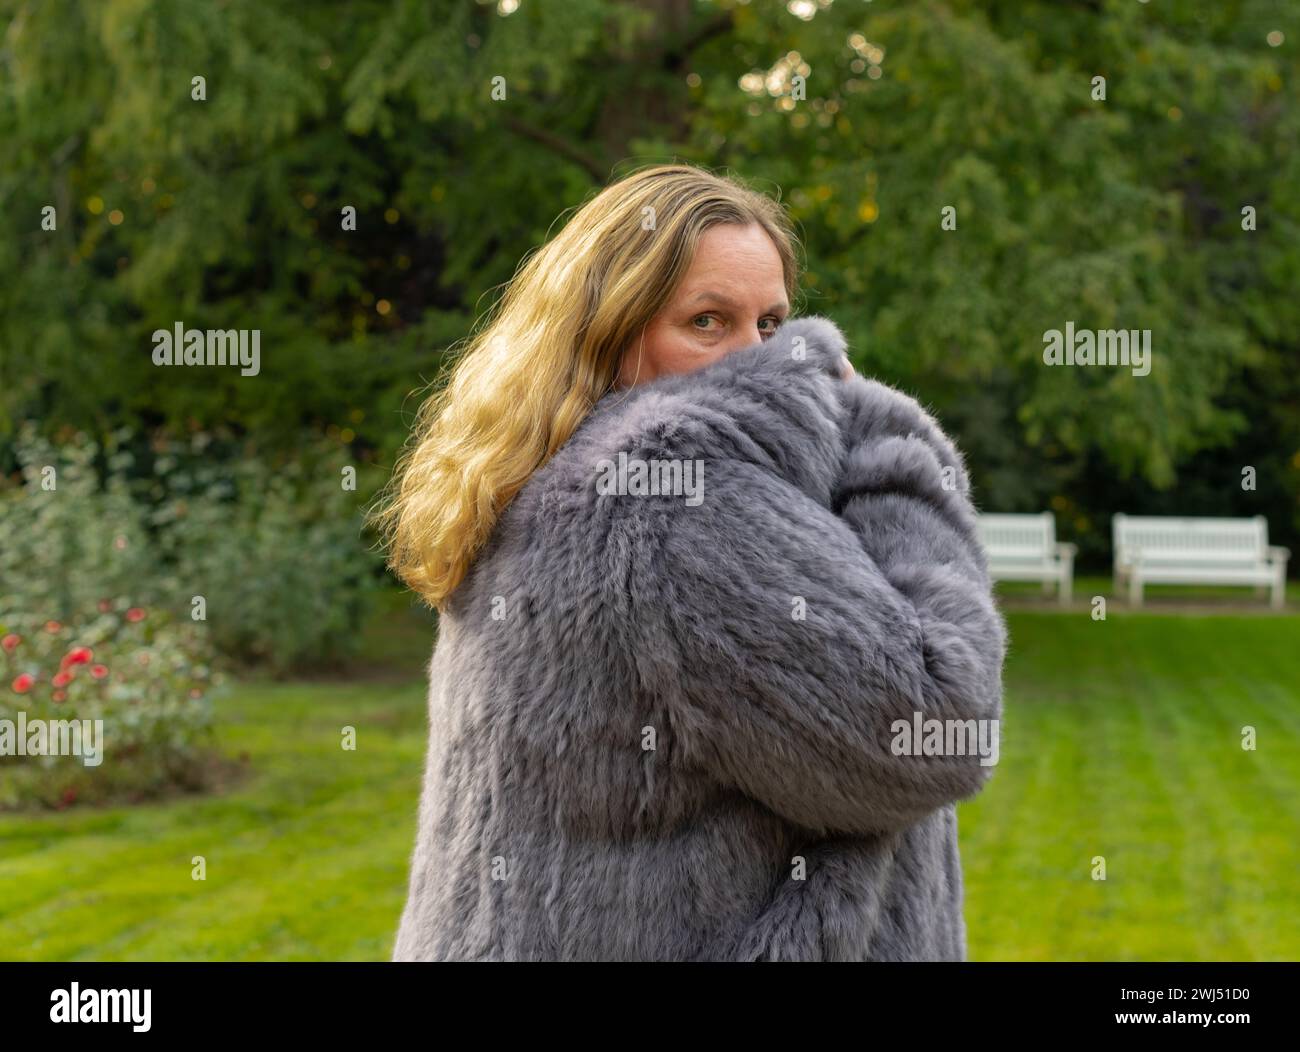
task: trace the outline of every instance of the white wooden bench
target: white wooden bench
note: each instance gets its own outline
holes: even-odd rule
[[[1258,593],[1270,587],[1272,608],[1284,607],[1288,549],[1269,545],[1267,521],[1263,516],[1245,519],[1217,518],[1136,517],[1117,513],[1113,518],[1114,581],[1117,593],[1127,585],[1131,602],[1141,606],[1144,583],[1254,585]]]
[[[1049,593],[1054,582],[1060,603],[1065,606],[1071,601],[1073,562],[1077,547],[1068,543],[1058,543],[1055,538],[1055,519],[1051,512],[1039,514],[981,514],[978,519],[981,538],[987,554],[990,575],[994,580],[1043,581],[1045,594]]]

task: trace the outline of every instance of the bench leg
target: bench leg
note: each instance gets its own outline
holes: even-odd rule
[[[1285,602],[1285,588],[1286,580],[1284,575],[1279,575],[1272,585],[1271,606],[1273,609],[1280,610],[1284,608]]]
[[[1140,576],[1137,572],[1130,571],[1129,578],[1129,596],[1130,604],[1136,607],[1141,607],[1143,600],[1143,584]]]
[[[1065,607],[1070,605],[1072,598],[1072,575],[1066,574],[1059,578],[1057,586],[1058,596],[1059,602],[1061,606]]]

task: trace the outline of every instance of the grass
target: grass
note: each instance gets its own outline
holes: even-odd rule
[[[1103,623],[1045,608],[1008,614],[1012,638],[1000,768],[986,792],[960,809],[970,955],[973,960],[1295,959],[1300,953],[1300,843],[1300,619],[1293,616],[1174,616],[1113,611]],[[373,668],[362,681],[243,683],[222,702],[221,745],[232,755],[247,753],[252,774],[224,796],[179,799],[143,807],[0,816],[0,960],[384,959],[388,956],[404,898],[424,748],[423,667],[432,635],[428,621],[394,609],[375,627],[372,654],[382,653],[386,675]],[[1241,750],[1241,726],[1257,728],[1258,750]],[[342,727],[356,727],[357,751],[340,748]],[[1106,858],[1107,880],[1090,879],[1094,855]],[[204,856],[207,880],[191,880],[193,856]]]
[[[249,753],[253,775],[228,796],[185,799],[130,809],[91,810],[0,818],[0,959],[109,960],[376,959],[387,955],[402,900],[423,748],[422,690],[417,682],[398,685],[246,685],[226,701],[223,743],[229,751]],[[356,727],[357,750],[341,749],[341,728]],[[206,881],[190,879],[193,856],[206,859]]]
[[[1294,617],[1175,617],[1113,613],[1102,623],[1087,618],[1016,614],[1009,619],[1013,638],[999,768],[987,791],[960,809],[970,953],[973,960],[1292,960],[1300,954],[1300,743],[1300,621]],[[1255,727],[1257,749],[1241,748],[1245,726]],[[1105,859],[1106,880],[1092,880],[1093,858]]]
[[[1193,611],[1254,616],[1261,614],[1280,615],[1269,608],[1267,595],[1256,596],[1254,586],[1180,585],[1153,584],[1144,586],[1144,610],[1151,612],[1165,611],[1180,615]],[[1115,592],[1112,578],[1093,575],[1074,575],[1071,610],[1089,609],[1095,597],[1104,597],[1110,609],[1130,611],[1125,591]],[[1004,603],[1011,608],[1047,612],[1047,604],[1056,604],[1054,591],[1049,600],[1039,582],[998,582],[997,592]],[[1294,612],[1300,605],[1300,581],[1288,581],[1285,592],[1287,610]]]

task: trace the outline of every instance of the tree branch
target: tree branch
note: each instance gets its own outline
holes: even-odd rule
[[[598,183],[604,183],[610,174],[608,166],[601,163],[599,159],[589,155],[560,136],[546,130],[532,126],[513,116],[506,116],[505,123],[510,130],[523,137],[538,143],[557,153],[583,168]]]
[[[695,50],[714,37],[723,35],[734,27],[733,11],[728,10],[717,15],[705,22],[693,32],[666,50],[664,56],[664,67],[671,70],[679,70],[683,68]]]

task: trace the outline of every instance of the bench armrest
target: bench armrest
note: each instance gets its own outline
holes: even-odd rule
[[[1290,553],[1288,548],[1281,546],[1269,546],[1267,550],[1268,561],[1271,563],[1285,563],[1289,559]]]
[[[1067,542],[1057,542],[1055,545],[1055,551],[1056,555],[1064,559],[1071,559],[1077,554],[1078,548],[1076,544]]]

